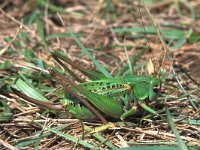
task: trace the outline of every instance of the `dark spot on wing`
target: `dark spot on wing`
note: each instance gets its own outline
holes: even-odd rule
[[[102,86],[102,90],[105,90],[107,88],[103,87]]]
[[[103,82],[99,82],[100,86],[104,85],[103,84]]]
[[[109,85],[108,84],[107,89],[110,89],[112,87]]]

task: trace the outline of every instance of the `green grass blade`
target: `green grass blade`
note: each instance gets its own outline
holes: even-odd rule
[[[147,146],[143,145],[145,146],[137,146],[125,148],[121,148],[113,149],[114,150],[183,150],[179,148],[180,147],[174,146],[162,146],[164,145],[156,146]],[[193,148],[192,147],[188,150],[197,150],[199,149]]]
[[[108,146],[108,147],[112,149],[115,148],[116,148],[113,144],[108,141],[103,137],[97,133],[92,133],[92,136],[96,138],[96,139],[102,143],[103,143]],[[92,130],[89,126],[85,126],[85,130],[89,132],[93,131]]]
[[[111,78],[112,77],[108,71],[106,70],[105,69],[99,62],[95,60],[93,56],[89,53],[88,49],[83,45],[74,33],[70,30],[69,31],[71,35],[75,40],[79,46],[84,52],[93,62],[96,66],[98,70],[102,72],[106,77]]]
[[[52,4],[45,0],[36,0],[36,4],[43,7],[44,8],[46,8],[48,5],[48,9],[53,12],[58,13],[56,12],[61,13],[68,13],[65,11],[66,10],[61,7],[59,7],[57,6]]]
[[[125,46],[124,50],[125,48],[125,54],[127,58],[128,65],[130,70],[130,74],[133,74],[133,70],[130,59],[128,53],[127,49],[126,48]]]
[[[71,35],[66,33],[52,33],[54,34],[50,34],[46,36],[47,40],[55,39],[60,38],[67,38],[71,37]],[[84,33],[78,33],[75,35],[79,37],[80,36],[84,36]]]
[[[135,65],[138,60],[139,60],[146,50],[146,49],[141,50],[143,51],[137,52],[139,53],[131,58],[130,59],[131,66],[134,66],[135,69]],[[129,66],[127,63],[125,64],[117,71],[116,76],[120,76],[125,74],[122,73],[126,72],[129,67]],[[135,74],[135,70],[133,68],[133,74]]]
[[[53,133],[54,133],[59,136],[65,138],[65,139],[75,143],[81,144],[83,146],[91,149],[95,147],[94,146],[85,141],[78,139],[77,138],[70,135],[64,133],[58,130],[53,129],[45,126],[39,123],[35,123],[41,126],[45,129]]]
[[[187,94],[186,90],[184,88],[181,83],[179,78],[178,77],[176,72],[173,66],[172,59],[170,55],[169,54],[168,52],[167,55],[167,56],[170,61],[170,66],[173,74],[180,88],[184,94]],[[192,106],[195,110],[199,110],[198,109],[194,102],[191,100],[190,95],[189,96],[189,100]]]
[[[178,131],[176,128],[171,116],[169,111],[167,107],[166,110],[166,112],[168,121],[171,128],[176,137],[177,141],[179,145],[179,148],[182,150],[188,150],[187,146],[186,145],[183,140],[182,140]]]
[[[45,38],[44,31],[44,27],[39,15],[36,17],[37,29],[38,27],[38,33],[41,39],[41,41],[45,48],[47,52],[50,52],[48,45]]]
[[[169,39],[178,40],[184,38],[182,37],[187,37],[188,33],[190,36],[189,37],[189,41],[192,42],[199,41],[200,39],[200,35],[198,34],[192,34],[190,35],[190,33],[191,31],[186,30],[170,29],[161,29],[161,32],[164,39]],[[137,27],[131,28],[117,28],[111,29],[115,32],[120,34],[129,33],[133,32],[133,33],[150,34],[157,34],[156,30],[154,26],[149,26],[145,27],[146,32],[145,33],[144,28]]]
[[[200,127],[200,120],[182,120],[184,121],[180,121],[185,124],[195,125],[199,125]]]
[[[0,69],[8,69],[12,67],[13,66],[11,61],[7,60],[5,61],[1,64],[0,65]]]
[[[0,122],[8,121],[12,120],[13,117],[13,113],[12,113],[10,108],[6,101],[4,100],[0,100],[0,104],[1,102],[3,106],[1,107],[0,105]]]
[[[30,140],[27,136],[27,138],[24,142],[23,138],[22,140],[20,139],[16,142],[13,144],[16,148],[22,148],[32,144],[36,142],[37,142],[38,138],[38,137],[41,133],[43,131],[39,131],[35,133],[30,136]],[[68,127],[70,124],[65,124],[67,125],[60,126],[56,128],[55,129],[55,130],[59,130],[59,131],[64,129]],[[47,132],[43,134],[42,133],[42,137],[45,137],[46,138],[52,135],[53,133],[49,131],[50,132]]]
[[[25,94],[30,97],[41,101],[48,102],[48,100],[37,91],[31,87],[25,82],[21,79],[20,78],[14,83],[16,84],[14,84],[17,89],[21,91]]]
[[[36,1],[37,5],[42,6],[44,8],[46,8],[48,5],[48,9],[53,12],[55,13],[59,13],[68,14],[66,13],[71,14],[79,17],[83,17],[83,14],[78,12],[67,11],[64,9],[62,8],[64,7],[60,7],[48,2],[49,1],[43,0],[38,0]]]
[[[185,38],[181,38],[183,39],[179,39],[176,44],[171,48],[174,50],[176,50],[182,47],[187,41]]]

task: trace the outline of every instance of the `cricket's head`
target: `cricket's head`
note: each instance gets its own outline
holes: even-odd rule
[[[158,96],[160,87],[160,79],[159,79],[155,77],[143,76],[136,75],[138,76],[133,75],[135,76],[129,76],[125,77],[127,83],[131,85],[133,89],[134,97],[135,95],[136,99],[141,101],[146,99],[149,98],[150,100],[154,100]]]

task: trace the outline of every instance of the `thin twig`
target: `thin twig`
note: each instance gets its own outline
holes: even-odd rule
[[[1,8],[0,7],[0,12],[7,17],[19,25],[21,25],[21,22],[17,20],[13,17],[9,15]],[[32,32],[31,31],[26,25],[22,24],[23,29],[24,27],[28,32]]]
[[[0,56],[4,54],[6,51],[16,39],[18,35],[22,28],[22,24],[21,22],[19,29],[18,27],[17,31],[12,40],[10,40],[8,44],[0,51]]]

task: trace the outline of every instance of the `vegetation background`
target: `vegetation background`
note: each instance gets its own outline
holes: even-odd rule
[[[148,0],[140,1],[126,0],[120,1],[114,0],[7,0],[0,2],[0,101],[0,149],[94,149],[104,149],[132,147],[132,149],[187,149],[200,149],[200,101],[199,97],[200,71],[199,67],[200,63],[200,0]],[[156,102],[147,103],[168,118],[165,121],[155,116],[151,116],[139,109],[137,114],[128,120],[135,123],[135,127],[116,126],[98,133],[90,133],[89,130],[102,125],[99,121],[93,122],[87,121],[81,122],[77,119],[71,118],[64,118],[53,111],[46,111],[18,97],[11,91],[10,86],[18,84],[24,91],[30,87],[48,99],[55,98],[51,95],[59,86],[48,73],[48,68],[62,69],[51,56],[50,51],[56,51],[60,51],[76,64],[89,70],[96,70],[96,62],[100,63],[100,69],[104,68],[113,76],[118,75],[122,76],[131,73],[139,75],[158,75],[162,81],[161,93]],[[79,78],[85,81],[91,80],[77,69],[69,66]],[[88,54],[84,51],[84,46],[88,51]],[[90,53],[95,58],[91,59]],[[104,70],[99,73],[105,74]],[[86,127],[83,132],[83,125]]]

